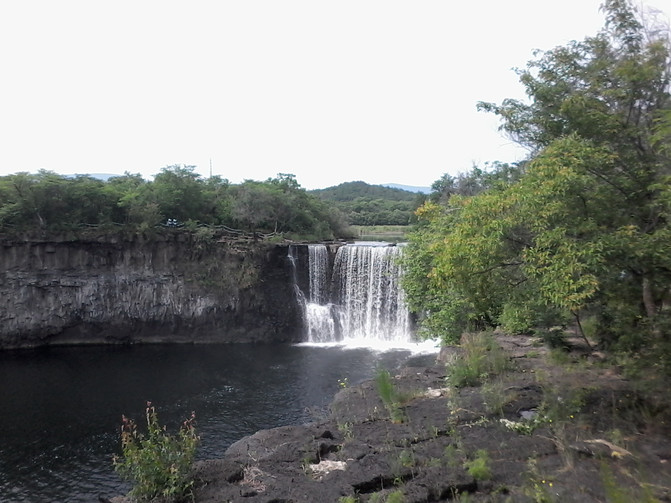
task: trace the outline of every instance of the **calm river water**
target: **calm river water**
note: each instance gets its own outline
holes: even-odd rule
[[[353,384],[371,377],[379,366],[392,370],[408,362],[426,364],[434,356],[412,357],[408,351],[375,352],[367,349],[349,349],[280,345],[187,346],[156,346],[55,348],[27,351],[0,353],[0,502],[93,502],[100,494],[109,497],[128,491],[113,470],[111,459],[119,450],[118,430],[122,413],[142,422],[146,400],[151,400],[157,408],[161,423],[168,424],[170,431],[193,410],[197,413],[198,430],[202,440],[198,458],[204,459],[220,456],[231,443],[260,429],[314,420],[315,409],[326,406],[338,389],[338,380],[346,378]]]

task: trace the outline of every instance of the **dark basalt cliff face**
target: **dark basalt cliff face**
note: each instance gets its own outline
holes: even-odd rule
[[[0,241],[0,349],[57,344],[80,344],[154,342],[282,342],[296,340],[300,334],[300,313],[295,299],[287,246],[236,242],[181,231],[167,232],[147,238],[141,236],[104,236],[73,240],[59,238]]]

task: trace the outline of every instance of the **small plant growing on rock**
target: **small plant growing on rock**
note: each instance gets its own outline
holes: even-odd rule
[[[350,422],[346,422],[344,423],[338,423],[337,425],[338,429],[343,435],[346,441],[347,440],[352,440],[353,438],[353,424]]]
[[[535,459],[531,458],[528,462],[527,482],[524,488],[524,494],[530,498],[535,503],[553,503],[555,499],[551,492],[553,485],[552,481],[541,476]]]
[[[405,499],[403,492],[399,490],[398,490],[389,494],[386,499],[386,503],[404,503]]]
[[[454,387],[474,386],[478,385],[492,375],[499,375],[511,367],[509,358],[496,342],[491,334],[485,333],[477,333],[475,334],[464,334],[461,343],[464,353],[448,366],[448,380]]]
[[[464,463],[464,467],[473,478],[480,481],[485,480],[489,480],[492,476],[490,467],[489,466],[489,456],[486,450],[480,450],[476,451],[476,456],[475,458]]]
[[[161,497],[164,502],[173,502],[184,498],[190,493],[193,483],[191,476],[192,466],[199,439],[195,430],[195,412],[183,422],[176,436],[168,435],[165,427],[160,426],[155,408],[148,401],[145,413],[147,425],[147,434],[138,433],[136,422],[122,415],[121,439],[122,457],[114,457],[114,469],[126,480],[134,484],[129,496],[136,501],[151,501]]]
[[[404,419],[403,412],[401,408],[402,397],[398,392],[395,387],[390,374],[387,370],[382,369],[377,371],[375,379],[377,390],[382,401],[389,413],[391,420],[395,423],[402,423]]]

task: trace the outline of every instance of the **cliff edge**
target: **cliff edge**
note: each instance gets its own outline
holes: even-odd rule
[[[241,242],[215,236],[167,229],[150,235],[105,235],[72,238],[64,235],[45,238],[0,240],[0,349],[27,347],[55,344],[77,344],[175,342],[211,343],[293,341],[300,337],[300,313],[294,299],[292,276],[287,258],[287,246],[256,242]]]

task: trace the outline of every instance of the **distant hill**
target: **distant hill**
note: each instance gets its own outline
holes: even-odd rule
[[[362,181],[355,181],[351,182],[346,182],[339,185],[322,189],[318,189],[309,191],[324,200],[339,201],[352,201],[361,197],[376,199],[383,199],[395,201],[411,201],[415,199],[417,193],[399,188],[395,188],[379,185],[372,185]]]
[[[387,184],[381,184],[386,187],[394,188],[411,192],[416,193],[430,194],[432,191],[431,187],[413,186],[404,185],[398,184],[389,183]]]
[[[330,202],[344,213],[350,225],[407,225],[413,222],[415,209],[424,202],[425,198],[423,194],[397,188],[392,188],[379,185],[371,185],[361,181],[343,183],[337,186],[309,191],[324,201]]]

